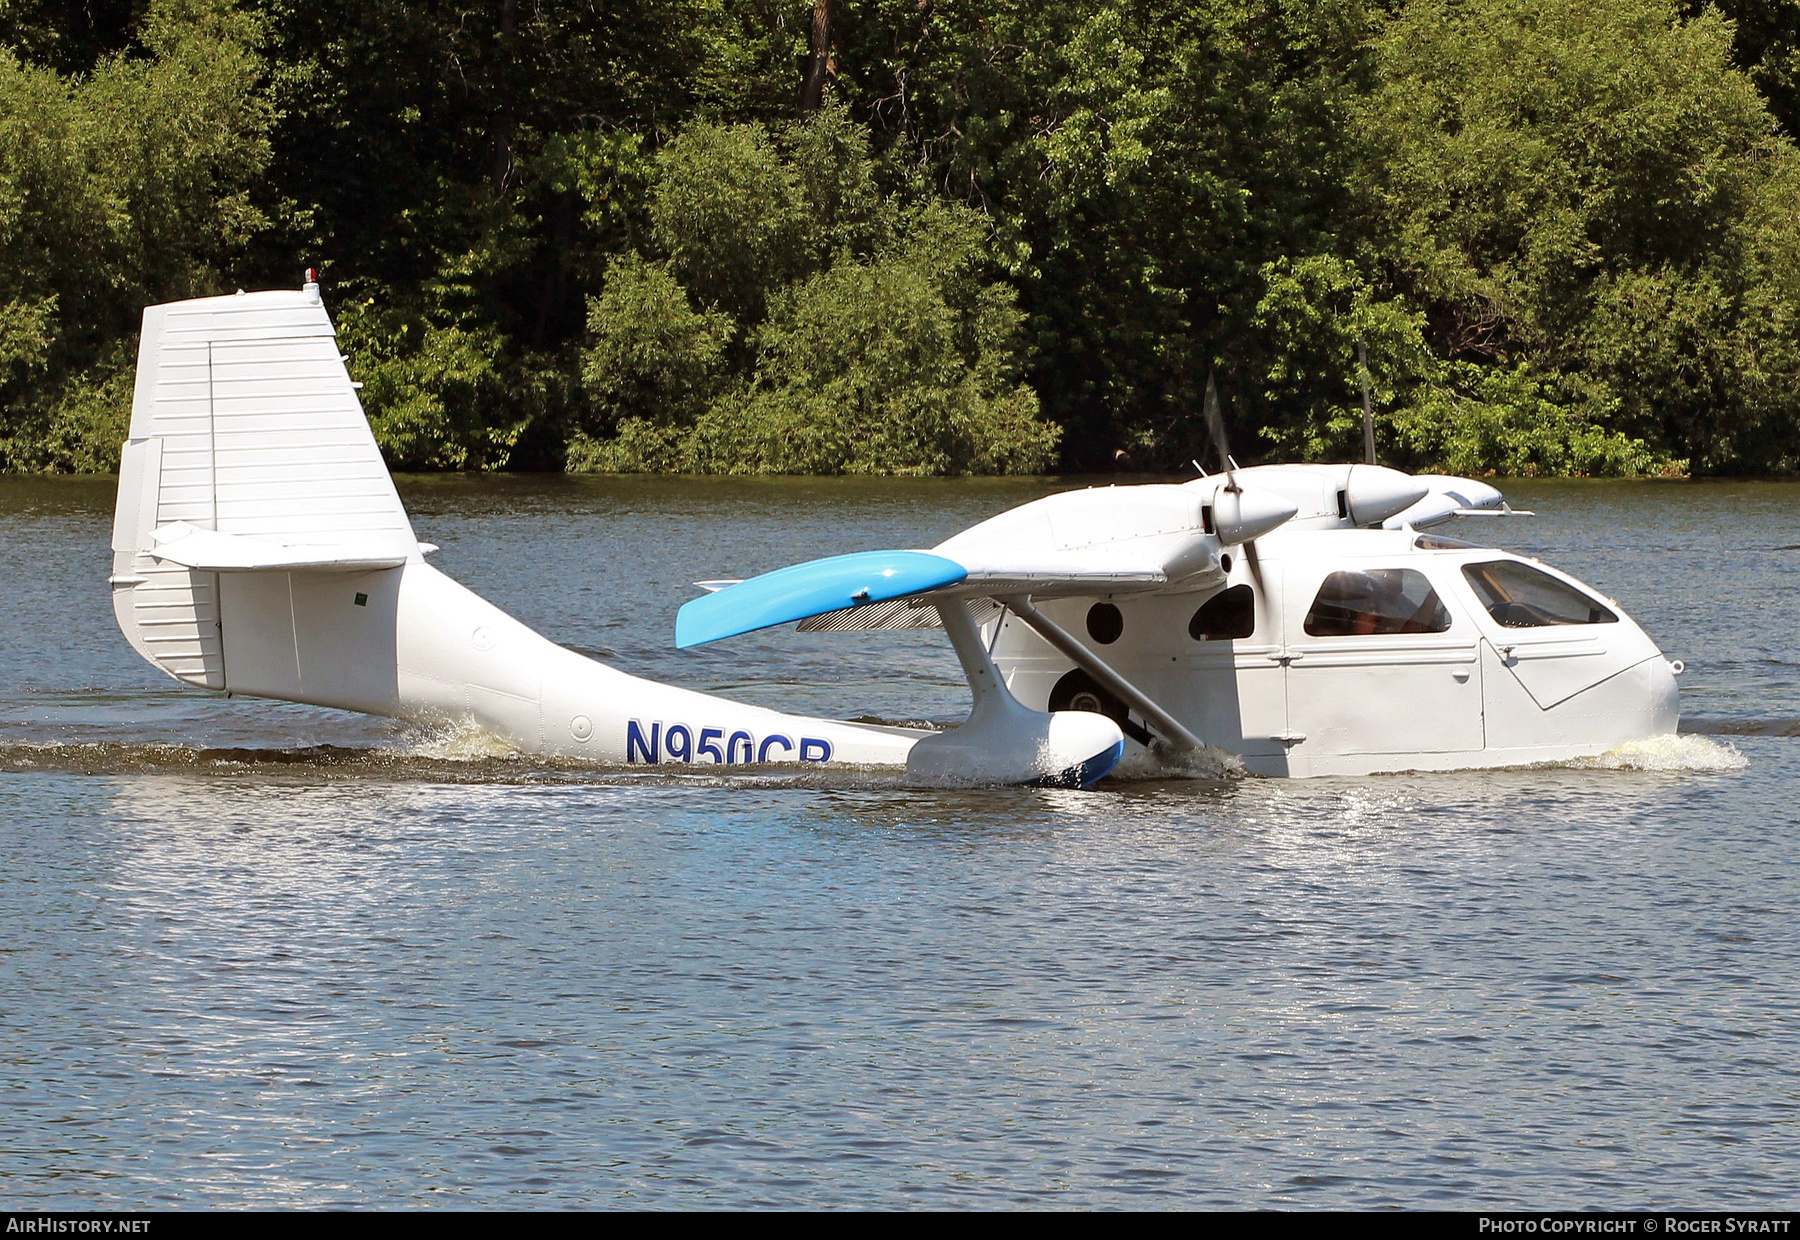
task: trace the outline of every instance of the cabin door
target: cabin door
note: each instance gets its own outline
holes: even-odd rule
[[[1236,583],[1213,595],[1189,616],[1190,602],[1168,621],[1168,627],[1185,626],[1185,674],[1160,683],[1148,675],[1145,683],[1207,742],[1252,761],[1249,768],[1260,774],[1285,774],[1287,715],[1281,592],[1262,588],[1267,581],[1279,585],[1280,564],[1266,561],[1258,574],[1244,574]]]
[[[1484,746],[1479,631],[1456,597],[1446,597],[1418,567],[1358,565],[1348,569],[1315,563],[1289,564],[1284,579],[1288,722],[1295,759],[1358,754],[1444,753],[1481,750]]]

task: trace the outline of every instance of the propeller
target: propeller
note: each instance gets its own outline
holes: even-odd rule
[[[1220,460],[1221,467],[1227,474],[1227,490],[1233,493],[1241,492],[1235,477],[1235,462],[1229,453],[1226,435],[1220,410],[1216,379],[1216,369],[1209,369],[1203,401],[1203,413],[1209,434]]]
[[[1226,475],[1226,484],[1222,491],[1241,498],[1243,491],[1236,478],[1236,462],[1229,452],[1216,383],[1216,368],[1209,368],[1203,402],[1203,413],[1209,434]],[[1254,538],[1241,543],[1241,549],[1255,589],[1261,594],[1263,585]]]

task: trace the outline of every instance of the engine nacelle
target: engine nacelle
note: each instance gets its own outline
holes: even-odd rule
[[[1298,510],[1297,505],[1280,495],[1270,491],[1252,487],[1233,487],[1228,483],[1216,492],[1211,506],[1214,530],[1222,546],[1241,545],[1276,529],[1295,516]]]

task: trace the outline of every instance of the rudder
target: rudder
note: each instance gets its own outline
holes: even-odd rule
[[[176,679],[215,690],[232,688],[220,603],[233,570],[260,562],[344,562],[344,569],[419,561],[418,544],[359,402],[315,282],[302,289],[206,298],[145,309],[129,438],[123,449],[113,540],[114,612],[127,638],[143,657]],[[157,554],[160,541],[189,528],[232,536],[232,547],[250,550],[220,566],[189,554],[184,564]]]

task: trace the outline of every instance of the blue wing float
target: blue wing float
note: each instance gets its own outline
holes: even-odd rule
[[[676,646],[683,649],[821,614],[916,595],[961,583],[969,575],[963,565],[944,557],[920,551],[892,550],[847,554],[793,565],[725,587],[681,606],[676,619]]]

